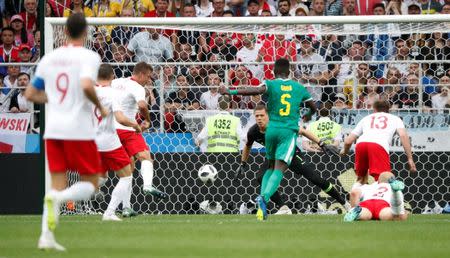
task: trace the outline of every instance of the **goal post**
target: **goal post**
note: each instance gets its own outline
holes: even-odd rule
[[[147,95],[153,126],[144,136],[154,156],[155,168],[155,186],[170,194],[168,202],[157,202],[142,193],[140,173],[134,173],[132,205],[137,212],[153,214],[166,213],[173,214],[200,213],[199,203],[206,200],[219,202],[225,213],[238,213],[241,205],[255,197],[258,191],[256,178],[264,158],[264,148],[255,144],[249,161],[250,167],[244,177],[234,181],[231,174],[238,169],[240,155],[233,153],[208,154],[201,151],[194,143],[208,116],[218,112],[214,102],[207,99],[205,93],[221,84],[229,87],[254,86],[270,77],[275,54],[288,57],[293,65],[292,78],[306,86],[318,104],[331,103],[331,119],[342,125],[342,140],[361,119],[370,112],[374,99],[385,98],[396,108],[392,111],[402,118],[410,134],[419,173],[411,176],[407,171],[407,163],[398,137],[394,137],[392,151],[393,170],[406,184],[405,200],[412,212],[421,213],[436,202],[443,206],[450,198],[448,187],[450,183],[449,165],[450,148],[447,143],[450,121],[449,108],[439,102],[450,83],[450,50],[448,46],[450,27],[450,15],[432,15],[402,16],[390,16],[288,17],[154,18],[88,18],[89,34],[84,46],[101,53],[104,62],[110,63],[118,74],[127,76],[135,62],[146,61],[153,66],[152,84],[146,86]],[[281,185],[281,192],[294,212],[341,212],[343,207],[297,173],[288,172]],[[355,178],[352,157],[328,157],[319,152],[307,151],[305,157],[321,175],[335,185],[339,191],[347,194]],[[239,117],[245,133],[254,122],[253,107],[265,98],[233,98],[230,104],[231,113]],[[45,18],[45,54],[62,45],[65,39],[63,29],[66,18]],[[110,173],[111,178],[101,190],[107,197],[103,200],[95,200],[75,206],[75,212],[103,211],[118,177]],[[205,187],[197,177],[197,170],[205,163],[213,164],[220,174],[213,186]],[[167,38],[157,51],[145,49],[155,47],[132,37],[146,29]],[[128,45],[114,38],[112,31],[119,26],[126,26],[134,30],[132,36],[124,39]],[[132,58],[125,57],[130,41],[134,41]],[[317,146],[304,145],[299,138],[298,147],[314,150]],[[77,180],[76,174],[70,173],[69,184]],[[50,187],[46,168],[46,191]],[[221,83],[215,84],[215,75]]]

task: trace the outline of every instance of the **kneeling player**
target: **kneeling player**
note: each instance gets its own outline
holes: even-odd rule
[[[132,180],[132,174],[130,158],[121,144],[114,125],[114,117],[119,124],[134,128],[138,134],[141,130],[140,126],[135,122],[130,120],[122,113],[121,108],[116,96],[118,92],[110,87],[111,82],[114,78],[114,72],[111,66],[107,64],[102,64],[99,68],[96,92],[102,105],[109,111],[108,117],[102,119],[94,110],[99,122],[99,127],[97,131],[96,140],[102,163],[102,172],[106,173],[110,170],[115,171],[120,179],[118,183],[112,192],[111,199],[103,216],[103,220],[116,221],[122,220],[115,215],[115,210],[122,201],[124,207],[129,206],[131,196]]]
[[[357,220],[407,220],[407,215],[405,211],[403,200],[403,195],[402,191],[404,187],[403,183],[397,180],[395,180],[387,174],[383,174],[379,177],[378,182],[368,185],[367,184],[357,188],[352,189],[351,194],[356,200],[361,200],[353,209],[344,216],[344,221],[349,222]]]

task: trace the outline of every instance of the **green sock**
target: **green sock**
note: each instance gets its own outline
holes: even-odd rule
[[[267,184],[262,193],[262,195],[264,198],[266,202],[268,202],[270,198],[277,190],[283,177],[283,173],[279,170],[274,170]]]
[[[263,176],[261,185],[260,194],[262,195],[264,193],[264,189],[265,189],[270,178],[273,172],[273,170],[271,169],[267,169]]]

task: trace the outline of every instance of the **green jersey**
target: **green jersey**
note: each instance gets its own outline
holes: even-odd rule
[[[277,79],[273,80],[265,80],[266,90],[266,94],[268,98],[269,127],[286,128],[298,130],[298,123],[300,116],[300,104],[305,101],[312,100],[311,96],[304,86],[295,81],[288,79]]]

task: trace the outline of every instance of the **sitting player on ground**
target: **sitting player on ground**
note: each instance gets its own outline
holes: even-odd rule
[[[304,162],[303,158],[303,154],[300,149],[296,146],[293,160],[289,167],[296,175],[303,175],[306,179],[322,189],[326,193],[332,197],[348,210],[350,205],[346,203],[345,199],[335,188],[332,184],[321,177],[314,169],[312,165]],[[249,128],[247,135],[247,141],[242,152],[241,164],[235,176],[236,179],[248,169],[247,161],[250,153],[251,148],[254,142],[256,142],[264,146],[265,144],[265,134],[269,119],[265,105],[260,104],[255,107],[254,113],[256,124]],[[338,148],[332,145],[327,145],[321,140],[309,131],[301,127],[300,126],[299,133],[318,145],[327,155],[339,155]],[[292,212],[287,205],[285,205],[278,191],[276,191],[269,200],[272,200],[279,209],[276,214],[292,214]],[[267,162],[261,167],[261,172],[257,178],[260,185],[262,181],[262,176],[267,166]]]
[[[109,221],[120,221],[121,219],[116,216],[115,212],[119,204],[123,202],[130,203],[132,182],[132,174],[130,158],[121,144],[115,128],[114,120],[122,125],[134,128],[138,134],[141,130],[139,124],[134,121],[129,120],[123,113],[117,97],[118,92],[110,87],[111,82],[114,78],[114,72],[112,68],[109,64],[102,64],[99,69],[96,92],[102,105],[109,111],[109,115],[103,119],[94,111],[99,123],[96,137],[96,141],[102,163],[102,171],[106,182],[107,171],[114,171],[119,178],[118,182],[111,194],[111,199],[105,212],[102,219]]]
[[[365,184],[358,188],[352,189],[351,195],[354,195],[357,201],[355,207],[350,210],[344,217],[344,221],[349,222],[357,220],[407,220],[407,215],[404,206],[404,199],[402,191],[404,188],[403,182],[393,179],[388,173],[384,173],[379,176],[378,182],[375,182],[369,185]]]
[[[313,114],[316,110],[315,105],[310,95],[304,86],[295,81],[289,79],[290,73],[290,63],[287,59],[281,58],[275,62],[274,72],[276,79],[267,81],[258,87],[245,87],[234,90],[228,90],[223,86],[220,87],[220,94],[237,95],[255,95],[266,94],[268,98],[268,103],[269,123],[266,130],[265,140],[266,148],[266,157],[269,163],[269,166],[264,175],[262,181],[261,192],[256,201],[258,205],[257,217],[258,221],[267,219],[267,209],[266,204],[277,190],[285,172],[290,164],[295,153],[295,147],[299,129],[298,123],[300,116],[300,106],[303,101],[310,109]]]
[[[121,98],[120,102],[122,110],[127,118],[134,121],[138,111],[145,120],[141,125],[142,130],[147,130],[150,126],[150,115],[145,97],[145,91],[144,87],[150,82],[152,70],[151,66],[144,62],[140,62],[135,65],[131,78],[119,78],[112,81],[111,87],[118,90]],[[121,143],[132,160],[132,170],[134,170],[134,159],[140,160],[141,164],[140,172],[143,179],[143,190],[145,194],[150,194],[159,199],[165,199],[168,195],[153,187],[153,175],[154,177],[153,165],[149,149],[142,135],[136,132],[134,128],[116,123],[117,132],[119,136]],[[136,215],[129,203],[124,203],[123,216],[127,217]]]
[[[94,104],[104,118],[109,113],[101,104],[97,97],[94,86],[101,61],[100,55],[83,47],[87,33],[87,23],[84,15],[78,13],[70,16],[66,22],[65,32],[68,38],[68,44],[45,55],[39,63],[33,80],[26,90],[25,97],[30,101],[41,104],[47,103],[46,111],[45,146],[47,160],[50,173],[51,189],[45,194],[42,221],[42,231],[38,244],[38,249],[50,249],[62,251],[66,249],[55,241],[54,232],[58,223],[60,205],[70,200],[75,201],[88,200],[97,188],[98,176],[101,170],[100,158],[95,141],[96,128],[94,123],[95,119],[92,110]],[[67,174],[68,170],[79,172],[80,180],[67,188]]]
[[[416,168],[412,154],[410,140],[402,120],[397,116],[389,114],[389,102],[383,100],[379,100],[374,103],[374,113],[365,117],[358,123],[356,127],[344,141],[344,147],[341,153],[343,155],[347,155],[354,141],[356,141],[355,154],[355,170],[357,177],[357,181],[352,188],[356,188],[367,182],[368,175],[372,175],[377,182],[380,175],[387,173],[389,177],[394,177],[391,171],[391,167],[389,155],[389,146],[395,133],[398,133],[405,152],[407,156],[410,172],[415,172]],[[353,208],[356,201],[351,196],[350,202]]]

